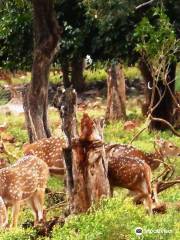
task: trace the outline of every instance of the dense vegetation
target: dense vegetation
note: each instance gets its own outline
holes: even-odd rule
[[[143,206],[136,206],[132,204],[131,198],[127,197],[127,191],[123,189],[116,189],[115,196],[111,199],[102,201],[99,205],[92,208],[89,213],[77,216],[72,216],[66,220],[66,224],[62,227],[57,225],[53,230],[51,239],[80,239],[95,239],[113,239],[128,240],[137,239],[135,232],[135,227],[141,227],[145,230],[143,231],[160,229],[171,230],[172,232],[168,234],[145,234],[144,239],[164,239],[178,240],[180,231],[178,203],[180,196],[179,187],[174,187],[160,194],[160,200],[167,203],[167,213],[163,215],[158,214],[151,217],[146,214]],[[136,119],[139,123],[139,127],[132,131],[123,131],[123,122],[119,122],[105,126],[105,138],[106,142],[129,143],[135,133],[139,131],[143,123],[144,119],[141,115],[140,109],[137,105],[137,98],[132,98],[128,103],[128,119]],[[22,156],[22,146],[27,140],[27,134],[25,129],[23,116],[12,116],[6,117],[0,116],[0,122],[6,121],[8,125],[7,133],[14,135],[16,140],[15,144],[6,144],[7,149],[18,157]],[[26,229],[18,228],[16,229],[0,233],[0,239],[6,240],[7,239],[39,239],[43,239],[31,228]],[[148,152],[153,150],[153,142],[156,132],[150,134],[146,131],[132,144],[135,146]],[[58,113],[51,109],[49,112],[53,135],[59,135],[59,131],[57,128],[59,121]],[[52,190],[58,192],[63,191],[63,181],[55,177],[51,177],[47,186]],[[20,225],[33,220],[31,211],[26,208],[20,213]],[[89,107],[86,111],[92,116],[100,116],[104,115],[103,102],[101,107],[96,109]],[[166,139],[174,142],[180,146],[180,140],[169,132],[164,132],[161,136]],[[59,216],[64,207],[49,210],[48,215],[48,220],[55,216]],[[180,175],[180,166],[177,158],[172,161],[176,167],[176,175]],[[48,207],[50,202],[54,204],[52,199],[47,197],[46,203],[46,207]],[[78,112],[78,118],[82,117],[82,112]],[[153,175],[154,177],[161,169]]]
[[[0,138],[4,141],[7,153],[0,153],[0,159],[8,159],[12,164],[23,155],[23,145],[30,140],[34,141],[43,137],[61,136],[59,114],[52,106],[52,99],[58,86],[68,87],[72,84],[78,93],[78,121],[82,116],[83,112],[87,112],[90,116],[97,117],[105,116],[108,108],[106,99],[108,80],[113,78],[112,70],[114,66],[118,66],[122,71],[116,72],[115,81],[124,81],[123,72],[125,76],[126,89],[134,81],[145,88],[140,91],[133,86],[130,94],[127,90],[126,108],[127,120],[135,125],[131,130],[125,129],[125,120],[111,121],[105,126],[104,135],[106,143],[130,143],[132,139],[147,123],[145,114],[153,116],[151,111],[158,101],[161,108],[157,110],[155,116],[169,121],[173,127],[179,125],[179,105],[180,99],[176,98],[178,104],[174,104],[172,95],[176,97],[176,92],[180,92],[179,38],[180,34],[179,26],[180,22],[179,12],[180,8],[180,0],[149,1],[144,7],[136,8],[139,4],[144,4],[144,0],[129,1],[121,0],[63,0],[59,1],[39,0],[28,1],[24,0],[1,0],[0,5],[0,103],[0,127],[5,126],[5,131],[0,132]],[[62,217],[62,222],[55,225],[47,235],[37,227],[33,229],[33,218],[32,211],[25,206],[20,212],[19,225],[14,229],[0,229],[0,240],[102,240],[133,240],[138,239],[157,240],[180,240],[180,196],[179,185],[174,186],[159,194],[160,201],[166,204],[167,212],[163,214],[156,214],[149,216],[141,205],[134,205],[130,196],[126,196],[128,190],[117,188],[112,198],[102,200],[91,207],[87,213],[65,217],[67,203],[63,179],[50,176],[48,183],[45,204],[47,212],[47,221],[44,226],[57,218]],[[134,146],[146,152],[154,152],[154,140],[157,135],[173,142],[180,147],[180,139],[165,127],[156,129],[167,129],[163,132],[144,130],[133,143]],[[24,113],[14,114],[7,110],[8,102],[15,92],[14,88],[27,86],[26,96],[22,99],[16,95],[11,103],[15,108],[27,100],[27,109],[25,113],[30,119],[28,129],[25,122]],[[170,160],[175,169],[174,177],[180,176],[180,168],[179,159]],[[135,232],[136,227],[142,227],[143,235],[138,237]],[[163,169],[163,165],[153,173],[153,180]],[[36,138],[30,138],[27,132],[31,128]],[[143,111],[144,99],[148,106],[144,115]],[[38,122],[34,122],[35,118],[41,119],[40,130]],[[173,115],[172,122],[168,120],[167,115]],[[93,61],[90,65],[87,61],[87,56]],[[157,88],[153,93],[151,85]],[[141,95],[145,89],[146,96]],[[172,91],[170,95],[169,85]],[[153,95],[158,98],[152,99]]]

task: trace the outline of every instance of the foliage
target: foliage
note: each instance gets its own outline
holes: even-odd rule
[[[140,79],[141,78],[141,74],[139,69],[135,66],[133,67],[125,67],[124,70],[124,74],[126,78],[127,79],[132,80],[136,79]]]
[[[122,192],[118,194],[118,196],[111,199],[102,201],[98,209],[92,208],[89,214],[83,214],[79,216],[75,216],[70,219],[66,223],[63,228],[57,227],[54,229],[52,239],[55,240],[67,239],[72,240],[83,240],[87,239],[94,240],[113,240],[117,239],[122,240],[130,240],[137,239],[135,232],[135,227],[142,227],[143,231],[150,230],[162,229],[173,231],[169,234],[152,234],[144,233],[145,239],[152,240],[156,239],[163,240],[178,240],[178,214],[175,214],[175,211],[168,212],[162,219],[162,216],[158,215],[151,217],[144,213],[143,207],[135,207],[129,199],[123,199],[123,195]]]
[[[86,14],[86,7],[82,0],[62,0],[64,1],[57,2],[55,6],[59,23],[63,30],[61,37],[60,44],[60,53],[57,57],[56,61],[65,62],[63,61],[71,60],[75,57],[85,57],[91,50],[91,38],[96,34],[95,29],[94,21],[91,17]]]
[[[152,19],[151,20],[146,17],[144,17],[138,25],[135,30],[134,36],[137,42],[136,48],[135,48],[138,53],[140,53],[141,57],[146,60],[147,60],[150,66],[158,66],[164,62],[165,62],[165,66],[166,65],[170,63],[168,62],[175,61],[175,54],[177,51],[178,46],[177,45],[175,32],[172,26],[168,17],[165,13],[163,9],[159,8],[155,8],[153,12],[153,16],[154,20],[153,22],[150,22]]]
[[[85,70],[84,73],[84,78],[85,78],[87,83],[89,83],[101,81],[106,81],[107,77],[107,71],[106,73],[105,69],[87,69],[89,70]]]
[[[177,66],[176,75],[176,90],[179,91],[180,91],[180,65]]]
[[[11,231],[7,230],[3,231],[0,230],[0,240],[35,240],[36,238],[36,232],[32,229],[27,229],[27,230],[16,228],[18,229],[14,229]]]
[[[12,0],[14,1],[6,1],[0,5],[0,19],[1,17],[0,26],[0,67],[6,68],[11,70],[18,69],[29,69],[32,63],[32,48],[33,44],[32,35],[32,19],[30,6],[27,1],[18,1]]]
[[[97,28],[98,26],[98,31],[93,40],[93,50],[92,54],[93,58],[98,59],[110,60],[114,59],[119,60],[118,58],[127,59],[129,54],[132,49],[132,45],[133,45],[131,32],[134,26],[134,22],[133,18],[135,11],[135,6],[140,1],[128,1],[120,0],[122,1],[117,0],[113,1],[94,0],[92,1],[84,1],[87,5],[89,14],[96,20]]]
[[[178,187],[174,187],[160,194],[160,200],[163,201],[168,202],[168,210],[166,214],[162,215],[157,215],[150,217],[145,213],[143,206],[134,206],[130,198],[126,198],[127,191],[120,189],[116,189],[115,193],[115,197],[108,200],[104,200],[100,205],[92,208],[90,214],[82,214],[78,216],[74,216],[67,218],[64,227],[56,226],[51,237],[47,238],[40,237],[30,228],[23,230],[20,226],[24,223],[32,221],[33,217],[31,210],[26,208],[20,212],[19,227],[16,229],[4,232],[0,231],[0,240],[22,240],[41,240],[47,240],[51,239],[56,240],[64,239],[68,240],[107,240],[133,240],[137,239],[134,232],[135,228],[140,226],[144,229],[168,229],[172,230],[172,234],[168,235],[150,234],[144,236],[144,239],[151,240],[157,239],[161,240],[178,240],[179,222],[179,214],[176,210],[176,204],[180,197]],[[128,112],[128,118],[135,119],[139,122],[139,127],[131,131],[123,131],[124,122],[115,122],[106,126],[105,127],[105,142],[120,143],[129,143],[135,133],[136,134],[142,126],[144,120],[140,114],[140,110],[137,106],[137,99],[132,98],[128,102],[127,106]],[[7,121],[7,133],[15,134],[17,132],[17,140],[15,144],[5,144],[8,150],[15,155],[22,156],[22,146],[24,142],[24,137],[21,139],[20,132],[25,136],[24,116],[3,116],[1,113],[0,120],[0,124]],[[148,131],[144,131],[133,144],[135,146],[148,152],[153,151],[153,141],[157,133],[155,132],[148,133]],[[63,191],[64,186],[63,181],[55,177],[49,177],[48,186],[52,191]],[[57,112],[51,109],[49,112],[49,117],[51,125],[53,129],[52,134],[56,135],[59,122],[59,116]],[[174,142],[180,146],[180,138],[173,136],[171,132],[165,131],[161,133],[161,137]],[[95,117],[104,115],[104,108],[100,109],[88,108],[87,111],[90,115]],[[61,214],[62,208],[57,208],[49,211],[47,215],[47,220],[52,218]],[[176,159],[173,161],[176,166],[176,175],[180,175],[180,168],[178,160]],[[47,200],[48,196],[46,194],[46,208],[52,201],[52,199]],[[83,112],[79,110],[78,115],[78,119],[82,116]],[[158,171],[153,176],[160,173]]]

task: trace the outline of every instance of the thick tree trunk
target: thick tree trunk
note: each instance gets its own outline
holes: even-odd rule
[[[72,85],[76,90],[79,93],[83,91],[85,87],[85,81],[83,75],[84,63],[84,59],[80,57],[75,57],[72,59],[71,66],[71,81]]]
[[[177,64],[173,63],[169,66],[169,72],[166,81],[169,85],[170,91],[167,86],[163,81],[159,80],[157,83],[158,91],[156,88],[155,92],[152,107],[157,105],[156,104],[159,102],[158,106],[156,107],[152,113],[152,117],[156,118],[160,118],[165,120],[169,122],[169,123],[173,125],[174,123],[174,119],[173,115],[174,109],[174,103],[170,90],[175,97],[175,79],[176,65]],[[140,69],[144,78],[145,82],[145,88],[146,108],[148,112],[152,95],[153,78],[151,73],[148,67],[146,62],[142,61],[140,63]],[[168,126],[162,122],[152,121],[151,120],[150,129],[161,130],[163,130],[168,128]],[[160,92],[163,96],[160,102],[159,103],[160,98],[159,94]]]
[[[107,81],[107,102],[106,119],[107,121],[118,120],[123,118],[124,120],[126,117],[126,109],[125,105],[126,100],[125,85],[125,80],[123,72],[122,66],[118,65],[112,65],[110,69],[109,69]]]
[[[55,18],[54,14],[53,5],[53,1],[49,0],[33,0],[34,27],[35,44],[34,55],[32,70],[32,77],[30,87],[28,93],[28,102],[29,112],[31,119],[32,129],[34,129],[35,135],[33,138],[37,140],[42,138],[51,136],[50,131],[48,125],[47,113],[48,101],[48,82],[50,65],[54,57],[57,45],[59,38],[59,27]]]
[[[109,188],[109,183],[107,173],[107,160],[105,156],[105,151],[104,147],[103,142],[95,140],[89,140],[88,134],[92,134],[93,129],[90,129],[95,126],[93,122],[87,115],[81,123],[81,137],[79,137],[77,129],[76,111],[77,99],[75,91],[71,87],[62,93],[58,92],[55,98],[55,106],[59,109],[60,115],[62,119],[62,129],[65,134],[67,138],[67,146],[64,150],[64,156],[66,169],[67,183],[67,191],[69,199],[70,209],[70,213],[75,213],[86,212],[90,207],[93,203],[99,200],[104,196],[109,196],[110,191]],[[86,135],[86,131],[88,132]]]

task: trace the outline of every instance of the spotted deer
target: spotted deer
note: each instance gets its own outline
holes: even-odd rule
[[[157,169],[162,162],[163,162],[165,157],[176,157],[180,156],[180,148],[178,147],[174,144],[169,141],[163,140],[164,139],[159,139],[155,141],[155,149],[156,149],[154,153],[146,153],[136,148],[131,145],[123,144],[106,144],[105,149],[106,147],[106,153],[108,157],[114,157],[118,156],[125,157],[133,157],[131,158],[137,157],[142,160],[146,162],[151,168],[151,170],[153,170]]]
[[[123,157],[133,157],[131,158],[137,157],[148,164],[151,168],[151,170],[156,170],[163,161],[165,157],[176,157],[180,156],[180,148],[171,142],[161,139],[155,140],[156,149],[154,153],[146,153],[136,148],[131,145],[123,144],[105,144],[105,148],[106,152],[108,158],[113,157],[119,156]],[[60,175],[64,175],[64,169],[63,171],[64,166],[63,159],[62,149],[65,144],[64,140],[57,137],[50,137],[52,138],[44,139],[40,140],[31,144],[26,144],[24,147],[24,154],[26,155],[33,154],[40,158],[46,162],[50,168],[50,172],[59,174]]]
[[[62,150],[65,145],[65,140],[62,138],[55,137],[52,137],[48,138],[44,138],[35,142],[31,144],[25,144],[23,147],[24,156],[25,155],[34,155],[45,161],[49,168],[50,172],[51,173],[57,175],[61,175],[63,176],[65,172],[64,169],[63,151]]]
[[[29,203],[32,209],[35,216],[35,224],[43,219],[43,209],[45,189],[47,183],[48,177],[49,172],[47,164],[42,160],[35,156],[25,156],[14,164],[5,168],[0,169],[0,223],[1,227],[7,226],[8,222],[8,218],[7,211],[8,207],[12,207],[12,221],[11,226],[16,228],[18,220],[18,212],[19,214],[21,204],[25,202]]]
[[[122,187],[130,190],[134,193],[135,197],[134,201],[135,200],[138,199],[142,199],[144,202],[145,207],[147,207],[150,215],[152,212],[152,208],[153,208],[151,196],[151,170],[150,166],[140,159],[136,157],[137,158],[127,157],[122,157],[120,156],[121,155],[109,157],[105,151],[105,156],[107,164],[108,164],[107,169],[108,167],[108,176],[112,193],[113,193],[113,188],[117,186],[118,187]],[[99,133],[95,134],[101,136],[101,140],[103,136],[103,124],[99,124],[97,128],[96,129]],[[92,156],[88,158],[93,160],[93,158],[96,157],[96,153],[92,152]],[[157,201],[157,197],[155,200]]]

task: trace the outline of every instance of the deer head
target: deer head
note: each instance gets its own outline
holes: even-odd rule
[[[81,121],[81,134],[80,139],[83,139],[87,141],[102,141],[103,139],[104,119],[92,119],[87,115],[89,114],[84,114]]]
[[[155,143],[158,148],[157,150],[165,157],[176,157],[180,156],[180,148],[171,142],[160,138],[161,139],[157,139],[156,138]]]

